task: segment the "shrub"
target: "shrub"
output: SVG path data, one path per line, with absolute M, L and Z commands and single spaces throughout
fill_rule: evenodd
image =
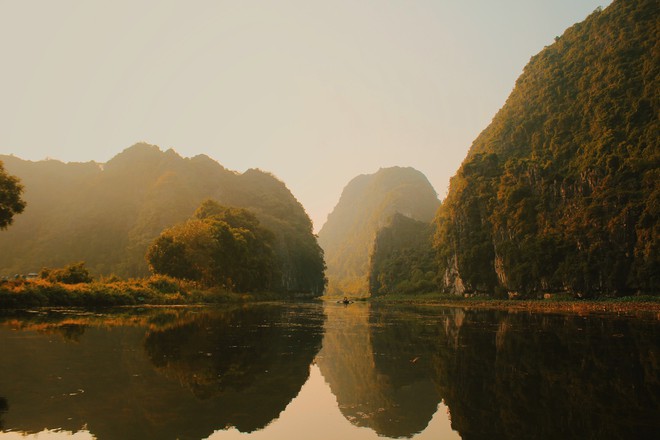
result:
M 85 263 L 83 262 L 71 264 L 63 268 L 55 269 L 43 268 L 40 273 L 40 277 L 54 283 L 58 282 L 66 284 L 70 284 L 89 283 L 93 281 L 93 279 L 86 268 L 84 267 Z
M 153 275 L 148 279 L 147 284 L 148 286 L 157 291 L 163 293 L 177 293 L 180 291 L 180 287 L 178 281 L 173 278 L 163 275 Z

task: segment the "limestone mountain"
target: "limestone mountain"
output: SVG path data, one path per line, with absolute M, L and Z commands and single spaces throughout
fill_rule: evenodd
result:
M 319 242 L 325 253 L 328 281 L 328 295 L 368 296 L 368 288 L 369 256 L 373 245 L 376 232 L 389 223 L 392 216 L 397 213 L 419 221 L 430 222 L 440 204 L 435 191 L 424 175 L 415 169 L 407 167 L 382 168 L 374 174 L 357 176 L 345 187 L 338 203 L 328 217 L 327 221 L 319 232 Z
M 148 247 L 163 230 L 190 217 L 203 200 L 212 199 L 224 205 L 248 209 L 256 215 L 262 225 L 275 234 L 274 249 L 277 256 L 281 278 L 280 289 L 289 291 L 322 293 L 324 286 L 324 265 L 322 252 L 312 232 L 312 224 L 304 209 L 282 182 L 269 173 L 254 169 L 241 173 L 227 170 L 214 160 L 203 155 L 185 159 L 171 149 L 164 152 L 154 145 L 136 144 L 105 163 L 64 163 L 53 160 L 30 162 L 11 156 L 0 156 L 7 170 L 20 179 L 25 188 L 24 197 L 28 206 L 11 227 L 0 235 L 0 266 L 5 275 L 38 271 L 43 267 L 61 266 L 83 260 L 94 274 L 115 274 L 126 277 L 147 275 L 148 271 L 145 255 Z
M 450 185 L 450 191 L 438 213 L 436 243 L 441 263 L 442 288 L 449 291 L 518 292 L 531 296 L 550 291 L 567 291 L 582 295 L 617 294 L 660 291 L 660 116 L 660 26 L 658 2 L 654 0 L 616 0 L 604 10 L 597 9 L 581 23 L 574 25 L 529 61 L 509 98 L 488 127 L 478 136 Z

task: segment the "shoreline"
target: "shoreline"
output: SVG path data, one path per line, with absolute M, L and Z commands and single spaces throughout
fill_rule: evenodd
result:
M 556 313 L 585 314 L 592 314 L 596 313 L 634 315 L 642 313 L 655 315 L 656 319 L 660 319 L 660 297 L 644 297 L 601 298 L 595 299 L 569 299 L 553 300 L 531 299 L 513 299 L 509 300 L 484 298 L 434 298 L 430 297 L 418 298 L 388 298 L 384 297 L 373 299 L 366 299 L 366 301 L 378 304 L 400 304 L 425 306 L 456 307 L 470 309 L 480 309 L 499 310 L 511 312 Z
M 149 278 L 107 282 L 99 281 L 71 285 L 40 280 L 29 281 L 21 280 L 0 282 L 0 309 L 20 309 L 66 307 L 77 307 L 85 309 L 93 309 L 99 307 L 136 306 L 198 306 L 237 303 L 253 303 L 267 301 L 307 301 L 311 300 L 334 301 L 341 298 L 333 296 L 318 296 L 311 294 L 296 294 L 289 292 L 265 292 L 239 293 L 220 288 L 205 288 L 163 276 L 153 276 Z M 650 315 L 660 321 L 660 295 L 641 295 L 622 297 L 605 297 L 589 299 L 579 299 L 562 295 L 544 299 L 500 299 L 483 296 L 463 297 L 437 293 L 426 293 L 417 295 L 387 295 L 375 297 L 348 297 L 353 302 L 362 302 L 380 305 L 390 304 L 420 306 L 455 307 L 467 309 L 484 309 L 514 312 L 588 314 Z

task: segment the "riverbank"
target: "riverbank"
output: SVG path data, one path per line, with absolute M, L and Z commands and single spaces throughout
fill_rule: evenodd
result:
M 104 279 L 88 283 L 68 284 L 41 279 L 27 280 L 21 279 L 0 281 L 0 309 L 22 309 L 38 307 L 81 307 L 85 308 L 150 305 L 195 305 L 251 302 L 315 298 L 309 295 L 295 296 L 291 294 L 270 292 L 238 293 L 218 287 L 204 288 L 196 284 L 163 276 L 157 275 L 148 278 L 124 280 Z M 614 298 L 580 299 L 564 296 L 554 296 L 548 299 L 496 299 L 485 296 L 463 297 L 429 293 L 417 295 L 391 295 L 369 298 L 350 298 L 354 301 L 366 301 L 377 304 L 402 304 L 501 310 L 515 312 L 587 314 L 585 313 L 606 313 L 627 314 L 650 313 L 660 318 L 660 296 L 634 296 Z M 338 298 L 319 298 L 332 301 Z
M 105 307 L 143 305 L 188 305 L 269 301 L 289 298 L 288 294 L 271 292 L 241 293 L 233 292 L 220 287 L 204 288 L 196 284 L 158 275 L 147 278 L 123 280 L 109 279 L 85 283 L 69 284 L 41 279 L 27 280 L 23 279 L 0 281 L 0 309 L 18 309 L 38 307 Z
M 579 299 L 564 297 L 554 297 L 550 299 L 513 299 L 505 300 L 478 296 L 466 298 L 454 296 L 425 294 L 417 296 L 403 295 L 377 297 L 369 299 L 370 302 L 388 304 L 432 305 L 450 307 L 457 307 L 473 309 L 489 309 L 511 311 L 524 311 L 538 313 L 573 313 L 578 314 L 595 313 L 636 314 L 642 312 L 656 314 L 660 320 L 660 296 L 635 296 L 611 298 Z

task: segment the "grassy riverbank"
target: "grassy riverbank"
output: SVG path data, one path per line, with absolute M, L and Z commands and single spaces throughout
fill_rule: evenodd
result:
M 477 296 L 467 298 L 449 295 L 441 295 L 435 294 L 407 295 L 391 295 L 369 299 L 376 303 L 432 305 L 453 307 L 491 309 L 513 311 L 526 311 L 538 313 L 609 313 L 630 314 L 640 312 L 650 312 L 658 315 L 660 320 L 660 297 L 647 295 L 612 298 L 608 297 L 591 299 L 577 299 L 566 296 L 555 296 L 549 299 L 512 299 L 508 300 L 491 298 L 484 296 Z
M 232 292 L 222 288 L 203 288 L 193 283 L 162 276 L 153 276 L 148 278 L 123 280 L 111 279 L 103 279 L 87 283 L 69 284 L 41 279 L 28 280 L 22 279 L 0 281 L 0 309 L 14 309 L 36 307 L 57 307 L 62 306 L 85 307 L 102 307 L 151 304 L 149 305 L 180 305 L 224 303 L 282 299 L 283 295 L 269 292 L 245 294 Z
M 266 292 L 249 294 L 232 292 L 219 287 L 203 288 L 197 284 L 158 275 L 147 278 L 123 280 L 109 278 L 87 283 L 69 284 L 41 279 L 28 280 L 22 279 L 0 281 L 0 309 L 20 309 L 36 307 L 102 307 L 144 305 L 181 305 L 234 303 L 288 299 L 293 296 L 280 293 Z M 548 299 L 511 299 L 507 300 L 490 298 L 486 296 L 463 297 L 429 293 L 417 295 L 390 295 L 379 297 L 356 299 L 381 304 L 407 304 L 505 310 L 510 311 L 526 311 L 538 313 L 609 313 L 630 314 L 640 312 L 650 312 L 660 317 L 660 296 L 635 296 L 615 298 L 581 299 L 558 295 Z

